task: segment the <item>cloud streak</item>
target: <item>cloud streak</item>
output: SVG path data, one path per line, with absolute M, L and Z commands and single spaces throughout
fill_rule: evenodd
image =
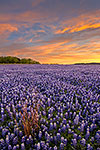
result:
M 2 34 L 6 32 L 11 32 L 18 31 L 18 28 L 15 26 L 10 25 L 12 24 L 0 24 L 0 34 Z

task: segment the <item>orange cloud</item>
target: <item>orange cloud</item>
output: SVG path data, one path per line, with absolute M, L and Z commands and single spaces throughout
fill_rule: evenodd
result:
M 56 34 L 60 34 L 64 33 L 69 30 L 70 30 L 70 27 L 67 27 L 62 30 L 60 28 L 59 30 L 54 33 Z
M 0 24 L 0 34 L 2 34 L 7 31 L 10 32 L 18 31 L 18 28 L 10 24 Z
M 88 29 L 91 29 L 100 28 L 100 23 L 95 23 L 97 24 L 84 24 L 83 26 L 79 26 L 70 30 L 70 32 L 76 32 Z
M 66 32 L 66 31 L 70 33 L 82 31 L 88 29 L 93 29 L 100 28 L 100 18 L 99 13 L 100 15 L 100 10 L 98 10 L 98 11 L 85 14 L 79 15 L 78 17 L 69 19 L 70 20 L 66 20 L 62 22 L 61 23 L 61 24 L 59 28 L 62 28 L 57 30 L 56 29 L 55 34 L 62 34 Z
M 85 24 L 85 23 L 82 25 L 81 26 L 79 22 L 77 25 L 71 27 L 67 27 L 62 30 L 60 29 L 54 33 L 58 34 L 62 34 L 66 32 L 67 31 L 70 33 L 82 31 L 88 29 L 93 29 L 100 28 L 100 23 L 89 24 Z

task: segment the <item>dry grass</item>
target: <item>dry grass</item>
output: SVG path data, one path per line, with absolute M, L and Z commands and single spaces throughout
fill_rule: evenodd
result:
M 30 112 L 27 111 L 27 105 L 28 104 L 24 105 L 22 109 L 23 113 L 21 111 L 21 118 L 22 124 L 24 128 L 24 132 L 26 136 L 27 135 L 28 136 L 33 134 L 32 131 L 33 129 L 34 131 L 35 132 L 38 130 L 39 126 L 38 124 L 39 118 L 38 112 L 39 106 L 38 104 L 35 104 L 35 109 L 32 104 L 30 107 Z

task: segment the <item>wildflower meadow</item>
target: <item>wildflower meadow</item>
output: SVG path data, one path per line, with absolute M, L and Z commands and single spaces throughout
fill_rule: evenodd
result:
M 0 150 L 100 150 L 100 65 L 38 65 L 19 65 L 0 65 Z

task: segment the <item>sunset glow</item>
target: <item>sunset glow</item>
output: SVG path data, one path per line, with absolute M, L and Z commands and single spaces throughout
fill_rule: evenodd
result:
M 65 0 L 8 0 L 4 1 L 0 1 L 0 56 L 16 56 L 22 58 L 31 58 L 40 62 L 41 63 L 48 63 L 69 64 L 78 63 L 87 62 L 85 63 L 92 62 L 100 62 L 100 0 L 69 0 L 71 1 Z

